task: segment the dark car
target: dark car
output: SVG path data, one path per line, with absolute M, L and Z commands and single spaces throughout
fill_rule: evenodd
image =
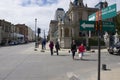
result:
M 111 54 L 116 54 L 120 55 L 120 42 L 118 42 L 114 45 L 109 47 L 108 52 Z

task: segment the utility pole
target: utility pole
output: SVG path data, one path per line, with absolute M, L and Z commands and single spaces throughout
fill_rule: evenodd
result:
M 44 40 L 46 38 L 45 31 L 44 29 Z
M 37 40 L 36 31 L 37 23 L 37 19 L 35 17 L 35 47 L 34 51 L 37 51 L 36 47 L 37 49 Z

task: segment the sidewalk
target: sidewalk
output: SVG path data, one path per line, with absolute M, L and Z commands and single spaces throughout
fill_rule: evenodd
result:
M 120 68 L 115 68 L 111 69 L 103 70 L 101 68 L 101 73 L 100 80 L 120 80 Z M 94 75 L 90 75 L 92 76 L 87 79 L 88 80 L 97 80 L 98 76 L 97 74 L 92 74 Z M 101 49 L 101 53 L 107 52 L 106 53 L 108 52 L 107 49 Z M 98 53 L 98 49 L 94 49 L 96 53 L 97 51 Z
M 99 80 L 120 80 L 120 68 L 112 68 L 114 69 L 102 70 L 101 68 L 101 74 L 100 78 L 102 78 Z M 91 76 L 87 79 L 85 80 L 97 80 L 98 74 L 97 76 L 97 72 L 96 74 L 89 75 Z M 61 49 L 60 52 L 63 53 L 69 53 L 67 52 L 71 49 Z M 92 49 L 91 51 L 87 51 L 87 53 L 94 53 L 92 51 L 98 52 L 98 49 Z M 107 49 L 101 49 L 101 53 L 105 53 L 103 52 L 107 53 L 108 52 Z M 49 52 L 49 47 L 47 43 L 45 52 Z M 41 49 L 41 45 L 40 44 L 39 49 Z M 55 48 L 54 49 L 55 51 Z
M 115 68 L 117 69 L 107 70 L 105 71 L 101 70 L 101 78 L 100 76 L 101 79 L 99 80 L 120 80 L 120 68 Z M 88 80 L 97 80 L 97 74 L 92 75 L 90 78 L 86 79 Z

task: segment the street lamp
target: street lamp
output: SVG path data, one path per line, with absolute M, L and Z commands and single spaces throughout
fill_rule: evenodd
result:
M 36 31 L 37 23 L 37 19 L 35 17 L 35 49 L 33 50 L 37 51 L 36 47 L 37 49 L 37 40 Z

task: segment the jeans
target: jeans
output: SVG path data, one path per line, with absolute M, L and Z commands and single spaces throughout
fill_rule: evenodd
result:
M 74 60 L 75 52 L 75 51 L 72 51 L 72 57 Z
M 53 49 L 51 48 L 50 47 L 51 55 L 53 55 Z

